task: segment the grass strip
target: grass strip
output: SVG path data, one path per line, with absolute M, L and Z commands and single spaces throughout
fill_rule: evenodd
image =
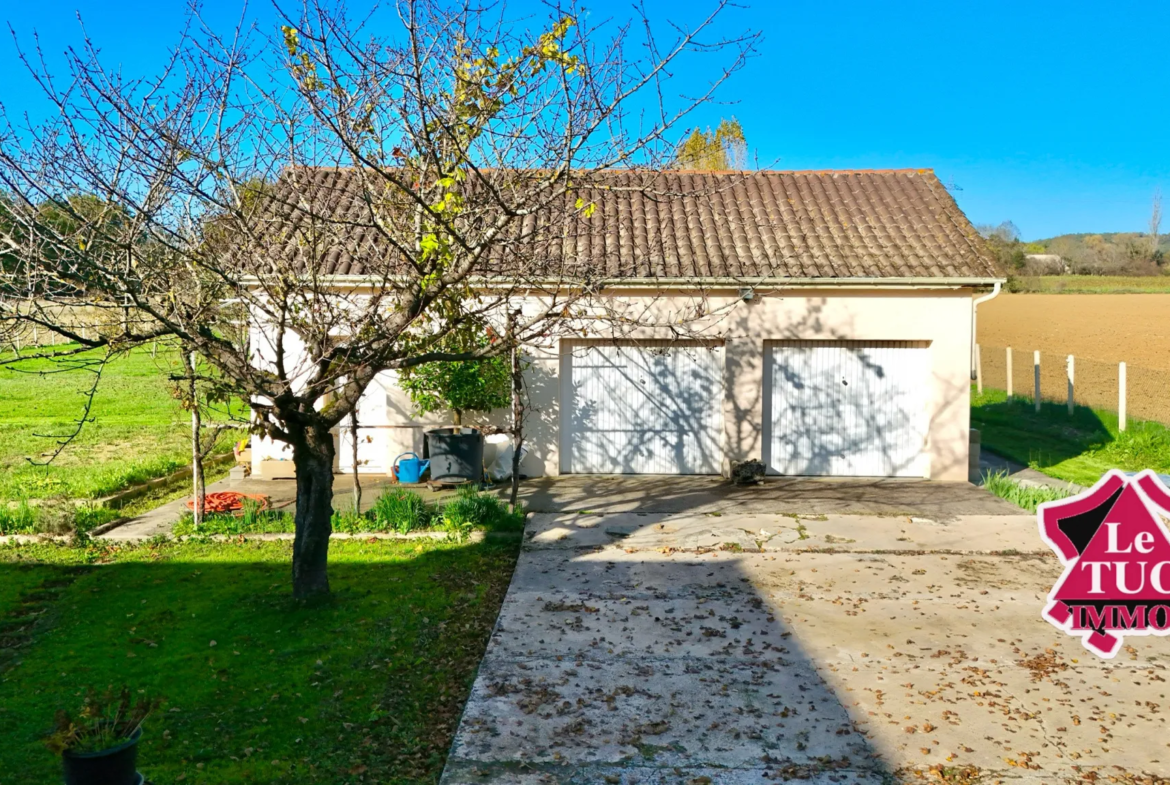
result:
M 288 574 L 292 543 L 171 542 L 129 547 L 32 545 L 0 547 L 0 609 L 21 607 L 23 598 L 64 568 L 91 565 L 41 600 L 42 620 L 14 651 L 0 679 L 0 785 L 60 780 L 60 763 L 40 742 L 58 708 L 76 709 L 85 687 L 126 686 L 167 703 L 147 721 L 139 755 L 139 768 L 151 781 L 197 783 L 436 783 L 459 717 L 508 584 L 519 546 L 518 542 L 362 541 L 332 542 L 330 557 L 331 598 L 309 606 L 290 598 Z
M 971 425 L 981 431 L 983 448 L 1058 479 L 1090 487 L 1108 470 L 1138 471 L 1149 468 L 1159 473 L 1170 473 L 1170 428 L 1156 422 L 1129 420 L 1126 431 L 1119 431 L 1117 414 L 1104 410 L 1078 406 L 1070 417 L 1064 404 L 1042 402 L 1041 411 L 1037 414 L 1030 399 L 1017 396 L 1009 401 L 1004 391 L 987 389 L 981 397 L 972 389 Z

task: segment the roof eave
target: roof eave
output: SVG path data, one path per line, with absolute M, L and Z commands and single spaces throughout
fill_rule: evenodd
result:
M 752 288 L 859 288 L 863 289 L 884 288 L 965 288 L 988 287 L 1007 282 L 1005 278 L 985 277 L 826 277 L 804 278 L 779 277 L 679 277 L 623 278 L 619 277 L 591 280 L 588 285 L 595 288 L 620 289 L 703 289 L 722 288 L 733 289 Z M 514 279 L 501 276 L 489 278 L 475 277 L 467 281 L 472 287 L 485 289 L 512 288 L 580 288 L 582 282 L 563 279 L 548 279 L 534 278 Z M 380 276 L 354 275 L 329 275 L 316 278 L 322 284 L 345 288 L 392 284 L 395 280 Z M 244 284 L 257 284 L 261 282 L 258 277 L 246 277 Z M 404 277 L 400 280 L 405 283 L 412 279 Z

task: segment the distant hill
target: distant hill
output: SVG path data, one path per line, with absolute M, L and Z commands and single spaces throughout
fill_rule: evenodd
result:
M 1058 254 L 1068 261 L 1074 272 L 1089 273 L 1118 273 L 1122 272 L 1156 274 L 1166 259 L 1170 259 L 1170 235 L 1160 235 L 1156 252 L 1151 254 L 1149 234 L 1137 232 L 1116 232 L 1112 233 L 1088 233 L 1066 234 L 1023 244 L 1025 253 L 1045 253 Z

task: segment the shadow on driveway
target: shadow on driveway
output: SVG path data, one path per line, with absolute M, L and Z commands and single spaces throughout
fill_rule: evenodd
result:
M 520 486 L 527 509 L 537 512 L 589 512 L 600 513 L 633 512 L 689 513 L 730 512 L 814 515 L 844 514 L 859 515 L 902 515 L 949 521 L 960 515 L 1019 515 L 1021 509 L 969 483 L 941 483 L 918 480 L 789 478 L 768 478 L 758 486 L 735 486 L 723 478 L 703 476 L 566 475 L 528 480 Z

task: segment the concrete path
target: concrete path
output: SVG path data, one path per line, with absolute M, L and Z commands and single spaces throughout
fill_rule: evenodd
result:
M 1032 516 L 972 514 L 949 519 L 831 515 L 801 518 L 765 513 L 562 514 L 535 514 L 506 600 L 463 717 L 442 780 L 445 785 L 524 783 L 719 785 L 797 780 L 814 783 L 973 782 L 1044 783 L 1077 781 L 1164 782 L 1131 775 L 1170 771 L 1168 640 L 1132 638 L 1116 661 L 1102 662 L 1039 618 L 1046 594 L 1060 572 L 1058 562 L 1041 543 Z

